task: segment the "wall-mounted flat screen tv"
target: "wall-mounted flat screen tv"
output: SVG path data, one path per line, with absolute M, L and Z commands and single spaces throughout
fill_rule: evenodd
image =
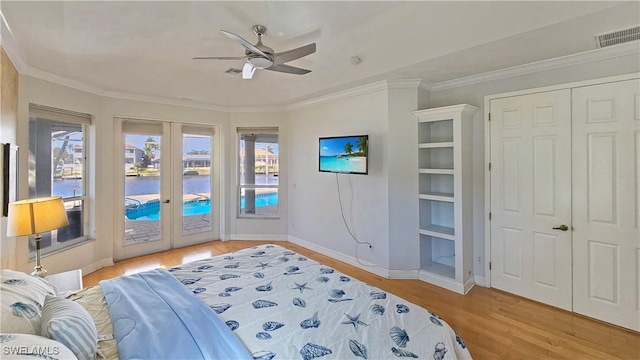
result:
M 368 175 L 368 135 L 358 135 L 356 136 L 351 136 L 329 137 L 319 138 L 319 172 L 325 172 Z

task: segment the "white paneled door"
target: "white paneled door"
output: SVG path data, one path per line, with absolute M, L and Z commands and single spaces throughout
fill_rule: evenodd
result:
M 491 100 L 491 116 L 491 285 L 496 288 L 565 309 L 570 310 L 572 305 L 571 222 L 571 89 L 562 90 Z
M 640 170 L 640 80 L 627 81 L 583 87 L 573 89 L 573 217 L 574 221 L 573 246 L 574 279 L 573 284 L 573 311 L 632 329 L 640 332 Z

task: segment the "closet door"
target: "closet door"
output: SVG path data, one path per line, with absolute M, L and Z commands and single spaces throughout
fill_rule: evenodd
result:
M 491 100 L 491 213 L 491 286 L 515 294 L 571 311 L 571 109 L 570 89 Z
M 576 312 L 628 328 L 640 331 L 640 164 L 640 80 L 630 80 L 621 82 L 575 88 L 572 95 L 573 117 L 572 185 L 573 189 L 573 258 L 574 270 L 573 293 L 573 308 Z

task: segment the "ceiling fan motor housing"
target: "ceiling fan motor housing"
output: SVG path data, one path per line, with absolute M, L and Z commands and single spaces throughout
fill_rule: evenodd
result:
M 273 49 L 264 45 L 261 40 L 261 36 L 266 35 L 267 28 L 262 25 L 254 25 L 252 28 L 255 33 L 258 37 L 258 41 L 255 45 L 256 49 L 257 48 L 267 55 L 268 55 L 268 58 L 253 53 L 248 50 L 245 51 L 245 54 L 249 57 L 247 61 L 252 65 L 257 68 L 264 69 L 270 67 L 273 63 L 273 54 L 275 53 Z

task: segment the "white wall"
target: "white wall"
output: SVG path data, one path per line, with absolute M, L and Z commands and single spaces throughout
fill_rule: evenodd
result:
M 406 89 L 390 89 L 388 93 L 388 108 L 387 131 L 388 147 L 385 158 L 388 168 L 389 244 L 389 270 L 416 270 L 420 269 L 419 211 L 418 188 L 418 133 L 417 119 L 411 112 L 418 109 L 419 97 L 416 89 Z
M 458 87 L 450 89 L 431 92 L 431 107 L 437 107 L 465 103 L 473 105 L 482 109 L 474 120 L 473 141 L 474 164 L 473 169 L 474 187 L 473 191 L 474 247 L 474 274 L 483 277 L 485 273 L 484 258 L 485 254 L 484 223 L 485 190 L 484 127 L 484 97 L 488 95 L 553 85 L 610 76 L 618 75 L 640 71 L 640 56 L 635 54 L 546 71 Z M 483 258 L 483 263 L 476 262 L 479 256 Z
M 289 144 L 289 235 L 293 237 L 333 251 L 388 268 L 389 227 L 388 186 L 388 163 L 385 158 L 388 144 L 387 130 L 388 112 L 386 90 L 322 103 L 296 110 L 290 111 L 288 128 Z M 373 246 L 373 252 L 365 245 L 357 245 L 346 230 L 341 214 L 338 198 L 336 174 L 318 171 L 319 137 L 369 134 L 369 175 L 337 175 L 342 195 L 342 202 L 346 220 L 353 232 L 360 241 L 369 241 Z

